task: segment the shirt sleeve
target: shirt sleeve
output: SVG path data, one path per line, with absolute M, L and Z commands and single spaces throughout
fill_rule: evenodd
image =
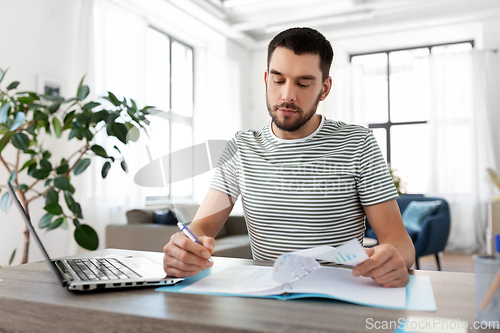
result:
M 371 130 L 370 129 L 361 147 L 360 164 L 359 172 L 357 180 L 357 184 L 360 201 L 363 206 L 368 206 L 377 204 L 399 197 L 395 186 L 379 147 L 375 139 Z
M 237 146 L 237 138 L 233 137 L 227 144 L 216 166 L 214 176 L 211 183 L 210 188 L 226 194 L 232 197 L 235 202 L 240 194 L 240 190 L 238 172 L 239 158 Z

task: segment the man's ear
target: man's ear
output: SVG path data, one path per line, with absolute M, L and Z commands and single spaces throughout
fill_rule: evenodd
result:
M 322 88 L 321 99 L 319 100 L 323 101 L 329 94 L 331 90 L 332 86 L 332 79 L 330 75 L 324 82 Z
M 267 69 L 264 73 L 264 77 L 265 85 L 267 88 L 268 73 Z

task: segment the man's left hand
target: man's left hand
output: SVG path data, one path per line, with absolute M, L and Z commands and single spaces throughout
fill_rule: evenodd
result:
M 360 276 L 371 277 L 376 282 L 384 287 L 403 287 L 407 285 L 410 279 L 408 271 L 403 258 L 396 248 L 391 244 L 382 244 L 372 248 L 364 249 L 370 258 L 357 266 L 352 272 L 353 276 Z

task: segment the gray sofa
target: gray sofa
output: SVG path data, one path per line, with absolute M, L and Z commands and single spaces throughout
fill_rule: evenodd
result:
M 160 211 L 152 209 L 136 210 L 131 210 L 126 213 L 127 217 L 127 224 L 114 224 L 106 226 L 106 248 L 111 248 L 162 252 L 165 245 L 174 233 L 179 232 L 179 228 L 175 225 L 165 225 L 155 223 L 155 213 L 158 215 L 166 212 L 170 209 L 181 222 L 191 222 L 199 206 L 190 204 L 178 205 L 176 203 L 175 208 L 171 207 L 166 207 Z M 217 235 L 214 256 L 218 256 L 238 258 L 252 258 L 250 243 L 245 220 L 243 216 L 230 216 Z

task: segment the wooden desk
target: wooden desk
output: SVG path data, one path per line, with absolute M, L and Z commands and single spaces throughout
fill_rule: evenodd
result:
M 474 274 L 425 271 L 416 271 L 412 274 L 430 276 L 438 309 L 436 313 L 381 309 L 351 304 L 339 301 L 318 299 L 285 301 L 265 299 L 156 292 L 153 288 L 82 294 L 75 294 L 61 287 L 44 262 L 30 264 L 0 269 L 0 323 L 0 332 L 187 332 L 191 333 L 228 332 L 302 332 L 306 333 L 327 332 L 393 332 L 395 328 L 387 330 L 367 329 L 367 323 L 383 322 L 397 321 L 411 314 L 429 317 L 444 317 L 464 320 L 469 323 L 469 332 L 486 331 L 470 329 L 475 319 Z M 242 259 L 214 258 L 215 265 L 265 265 L 270 263 Z M 138 252 L 108 249 L 92 253 L 85 256 L 118 254 L 125 255 Z M 156 261 L 161 263 L 162 253 L 140 252 Z

